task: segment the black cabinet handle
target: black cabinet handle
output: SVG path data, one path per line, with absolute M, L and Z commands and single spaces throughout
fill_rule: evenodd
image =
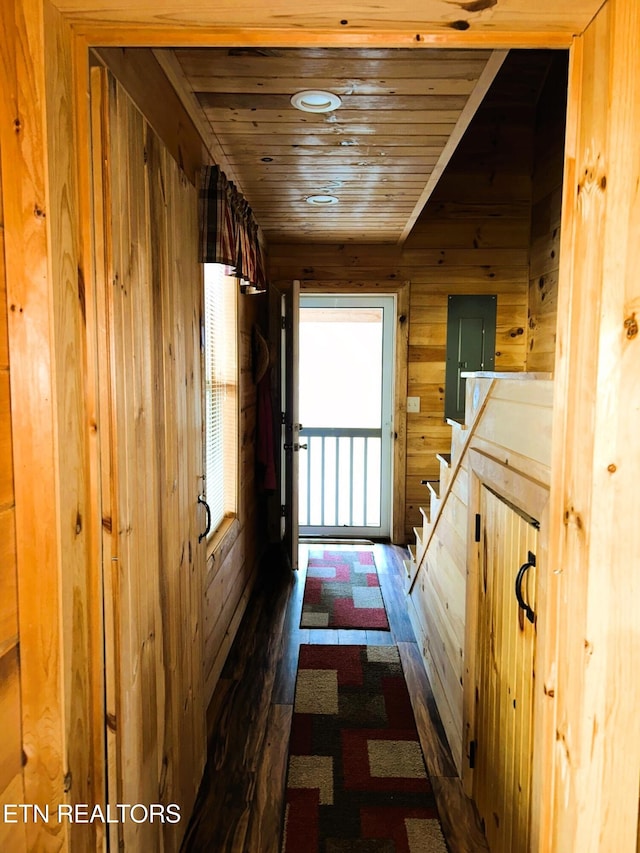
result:
M 529 621 L 533 623 L 535 618 L 535 613 L 524 599 L 522 592 L 522 584 L 527 571 L 536 565 L 536 557 L 532 552 L 528 552 L 528 561 L 521 566 L 516 577 L 515 584 L 515 594 L 520 608 L 525 611 L 525 614 Z
M 211 511 L 209 505 L 205 499 L 204 495 L 198 495 L 198 503 L 205 507 L 206 515 L 206 527 L 204 531 L 199 535 L 198 542 L 200 543 L 208 534 L 210 530 L 211 526 Z

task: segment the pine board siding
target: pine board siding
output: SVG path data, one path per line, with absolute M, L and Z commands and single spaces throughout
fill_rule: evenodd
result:
M 99 66 L 91 71 L 95 149 L 97 237 L 104 262 L 97 267 L 102 336 L 102 415 L 110 440 L 103 443 L 104 508 L 109 512 L 109 525 L 105 525 L 107 710 L 110 722 L 108 740 L 111 794 L 121 802 L 156 802 L 159 791 L 163 801 L 179 803 L 184 815 L 190 814 L 205 760 L 205 709 L 251 593 L 258 556 L 264 542 L 254 490 L 256 394 L 251 372 L 251 328 L 260 317 L 264 299 L 239 297 L 239 434 L 241 438 L 238 516 L 212 546 L 205 577 L 206 543 L 198 541 L 205 515 L 197 503 L 203 477 L 201 353 L 202 269 L 198 259 L 197 190 L 120 83 Z M 186 826 L 154 823 L 111 826 L 112 843 L 176 850 Z M 127 64 L 119 63 L 119 78 L 127 80 Z M 126 723 L 132 718 L 143 721 L 140 731 Z
M 131 33 L 129 44 L 143 44 L 147 28 L 170 27 L 172 40 L 164 43 L 195 45 L 215 42 L 216 27 L 236 34 L 229 44 L 326 44 L 327 33 L 338 32 L 347 42 L 374 33 L 381 45 L 411 47 L 455 42 L 460 46 L 484 47 L 488 44 L 529 45 L 546 41 L 551 46 L 566 45 L 573 33 L 582 31 L 599 8 L 599 0 L 566 0 L 561 6 L 554 0 L 539 0 L 533 14 L 525 14 L 521 0 L 503 0 L 492 7 L 473 3 L 451 6 L 444 0 L 426 0 L 419 10 L 411 0 L 401 0 L 392 6 L 375 7 L 359 0 L 346 6 L 332 2 L 307 8 L 284 2 L 276 6 L 257 7 L 249 0 L 223 0 L 213 9 L 206 0 L 195 0 L 187 8 L 178 0 L 138 0 L 127 5 L 111 0 L 96 7 L 83 0 L 59 0 L 58 7 L 84 30 L 96 30 L 95 43 L 119 27 Z M 250 37 L 251 30 L 267 31 L 268 39 L 258 31 L 258 42 Z M 250 32 L 238 40 L 237 30 Z
M 99 565 L 96 546 L 82 554 L 87 522 L 94 531 L 99 500 L 82 502 L 84 527 L 69 558 L 64 549 L 79 521 L 73 489 L 96 471 L 93 452 L 101 434 L 89 401 L 97 370 L 88 312 L 86 361 L 74 316 L 80 309 L 65 293 L 67 263 L 83 273 L 87 310 L 94 300 L 90 211 L 86 70 L 89 45 L 313 47 L 571 47 L 557 320 L 549 557 L 545 618 L 548 628 L 537 666 L 534 789 L 541 810 L 531 846 L 534 851 L 636 851 L 640 749 L 637 724 L 639 649 L 637 623 L 638 576 L 630 556 L 638 552 L 638 321 L 638 180 L 640 9 L 634 0 L 577 0 L 531 4 L 509 0 L 480 11 L 432 0 L 418 10 L 410 1 L 374 13 L 362 3 L 313 10 L 284 1 L 279 7 L 258 8 L 247 0 L 215 6 L 199 0 L 186 10 L 178 0 L 132 0 L 126 7 L 110 1 L 97 10 L 84 0 L 7 2 L 0 5 L 0 20 L 5 37 L 0 62 L 0 156 L 2 165 L 4 234 L 8 311 L 19 614 L 24 788 L 7 789 L 7 801 L 63 803 L 69 781 L 75 798 L 80 784 L 67 763 L 70 704 L 84 703 L 83 659 L 67 642 L 70 627 L 79 637 L 102 605 L 101 588 L 77 586 L 73 614 L 67 614 L 64 584 Z M 382 264 L 364 254 L 360 268 L 317 263 L 318 281 L 356 285 L 404 281 L 397 256 Z M 12 849 L 79 849 L 67 825 L 14 826 L 0 845 Z M 482 183 L 484 205 L 524 189 L 532 177 L 487 172 Z M 478 282 L 487 249 L 472 249 L 476 266 L 430 262 L 438 281 Z M 86 721 L 86 732 L 98 748 L 104 727 L 98 701 Z M 492 267 L 494 293 L 513 280 L 508 272 L 522 260 L 504 259 L 502 268 Z M 84 423 L 91 440 L 83 447 L 76 400 L 88 400 Z M 467 191 L 469 171 L 449 178 L 457 199 Z M 99 797 L 104 753 L 96 749 L 92 769 Z M 57 39 L 49 12 L 58 9 L 66 37 Z M 61 242 L 54 242 L 55 221 L 70 211 Z M 78 177 L 79 210 L 74 210 L 73 177 Z M 73 89 L 56 75 L 68 80 L 68 59 L 73 63 Z M 284 270 L 309 266 L 294 256 Z M 70 487 L 64 482 L 70 461 L 75 474 Z M 59 454 L 68 427 L 71 440 Z M 73 736 L 80 744 L 83 732 L 78 725 Z M 91 664 L 101 674 L 97 652 Z
M 88 551 L 93 512 L 89 502 L 88 421 L 84 393 L 84 290 L 78 262 L 76 170 L 77 156 L 72 113 L 71 30 L 60 14 L 48 2 L 28 6 L 10 2 L 2 4 L 0 15 L 4 40 L 0 105 L 0 155 L 2 166 L 3 247 L 7 310 L 0 322 L 7 324 L 11 371 L 3 370 L 3 430 L 12 429 L 9 444 L 2 440 L 2 472 L 12 471 L 5 452 L 13 457 L 12 495 L 1 506 L 12 518 L 4 517 L 9 575 L 17 573 L 19 643 L 19 683 L 17 679 L 18 647 L 14 647 L 12 675 L 5 671 L 2 730 L 20 734 L 19 773 L 6 789 L 5 802 L 37 803 L 55 810 L 62 801 L 92 802 L 101 795 L 101 770 L 92 747 L 101 740 L 101 718 L 94 710 L 91 686 L 97 673 L 91 662 L 91 636 L 99 600 L 90 588 L 97 575 Z M 3 826 L 3 845 L 11 849 L 62 849 L 68 844 L 68 826 L 29 822 Z M 86 824 L 74 833 L 80 845 L 95 845 L 98 829 Z M 10 722 L 4 712 L 13 707 Z
M 0 165 L 0 588 L 2 592 L 0 599 L 0 729 L 5 733 L 0 750 L 0 807 L 7 803 L 24 802 L 24 783 L 22 769 L 22 739 L 18 618 L 15 524 L 15 499 L 13 481 L 13 456 L 11 411 L 9 386 L 10 372 L 7 332 L 7 295 L 5 270 L 4 221 L 2 201 L 2 174 Z M 0 820 L 0 847 L 14 850 L 18 853 L 26 850 L 26 836 L 24 827 L 12 827 Z
M 556 332 L 558 275 L 560 259 L 560 228 L 564 158 L 564 132 L 566 117 L 567 62 L 565 54 L 555 55 L 546 83 L 541 93 L 536 119 L 531 216 L 531 244 L 526 370 L 532 372 L 552 372 L 554 368 Z
M 204 621 L 205 625 L 205 699 L 209 702 L 246 607 L 256 578 L 257 563 L 266 542 L 266 509 L 264 496 L 257 493 L 258 488 L 255 473 L 255 450 L 257 407 L 257 394 L 251 368 L 251 334 L 254 324 L 259 324 L 266 335 L 266 296 L 240 296 L 238 304 L 239 416 L 239 454 L 240 472 L 237 516 L 223 540 L 209 553 L 205 575 Z

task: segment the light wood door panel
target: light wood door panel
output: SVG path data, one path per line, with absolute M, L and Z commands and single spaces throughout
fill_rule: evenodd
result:
M 536 629 L 516 600 L 515 583 L 519 568 L 527 562 L 529 553 L 537 554 L 538 530 L 530 519 L 484 485 L 481 490 L 481 564 L 479 589 L 476 698 L 476 766 L 474 776 L 474 794 L 492 853 L 525 853 L 529 850 L 534 664 Z M 522 587 L 523 597 L 535 612 L 535 566 L 525 573 Z

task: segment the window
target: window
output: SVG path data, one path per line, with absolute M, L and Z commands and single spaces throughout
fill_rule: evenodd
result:
M 218 264 L 205 264 L 204 270 L 206 425 L 206 442 L 205 446 L 206 464 L 205 495 L 211 511 L 211 530 L 215 531 L 225 517 L 235 514 L 237 508 L 238 408 L 237 381 L 237 298 L 238 288 L 236 279 L 225 274 L 225 266 Z

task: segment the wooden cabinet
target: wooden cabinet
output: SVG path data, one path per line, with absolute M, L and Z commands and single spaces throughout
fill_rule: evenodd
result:
M 474 794 L 492 853 L 526 853 L 529 849 L 534 667 L 536 631 L 535 620 L 535 555 L 538 549 L 538 523 L 483 483 L 480 492 L 480 565 L 478 595 L 476 690 L 476 733 Z M 517 577 L 521 582 L 521 599 L 530 609 L 526 610 L 517 602 L 515 591 Z
M 469 522 L 465 646 L 464 730 L 467 758 L 463 771 L 466 792 L 475 799 L 492 853 L 525 853 L 541 849 L 542 762 L 538 746 L 549 722 L 545 701 L 549 698 L 536 676 L 550 650 L 554 628 L 545 617 L 548 604 L 548 562 L 549 498 L 547 457 L 544 442 L 546 420 L 534 411 L 549 397 L 550 383 L 530 382 L 511 387 L 506 395 L 517 406 L 499 406 L 486 426 L 513 429 L 518 450 L 507 450 L 482 438 L 484 426 L 479 426 L 469 456 Z

